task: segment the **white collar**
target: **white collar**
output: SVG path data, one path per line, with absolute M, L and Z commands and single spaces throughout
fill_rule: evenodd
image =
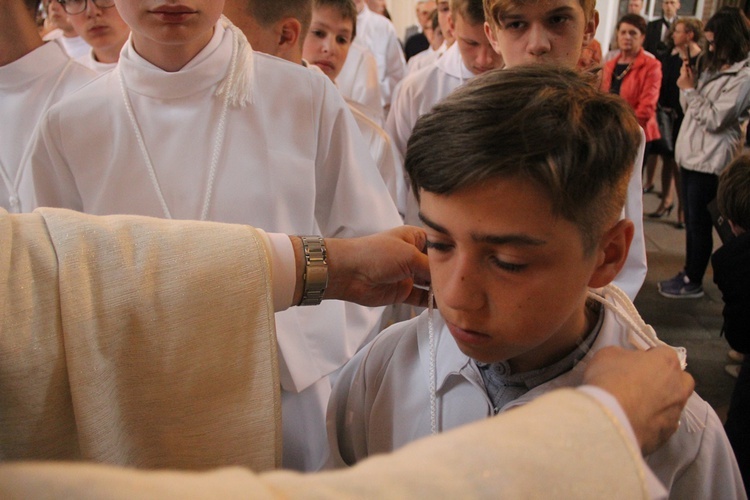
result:
M 437 61 L 436 65 L 446 73 L 453 77 L 460 79 L 462 83 L 471 79 L 475 76 L 465 65 L 458 47 L 458 43 L 454 42 Z
M 132 34 L 122 49 L 118 68 L 122 73 L 128 88 L 135 93 L 154 98 L 164 99 L 183 98 L 205 90 L 219 83 L 227 74 L 231 59 L 233 38 L 231 32 L 218 21 L 214 29 L 214 33 L 210 41 L 196 56 L 177 72 L 167 72 L 147 61 L 136 52 L 132 44 Z

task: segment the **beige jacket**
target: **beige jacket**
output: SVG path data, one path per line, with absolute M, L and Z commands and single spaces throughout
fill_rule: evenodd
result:
M 280 401 L 273 313 L 270 295 L 270 273 L 265 251 L 256 231 L 249 227 L 169 221 L 128 216 L 98 218 L 64 210 L 41 209 L 34 213 L 10 216 L 0 208 L 0 460 L 86 460 L 134 467 L 200 469 L 225 465 L 241 465 L 264 471 L 280 464 Z

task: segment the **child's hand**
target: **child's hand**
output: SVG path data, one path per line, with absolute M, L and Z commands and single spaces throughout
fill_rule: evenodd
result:
M 597 352 L 584 372 L 584 383 L 600 387 L 614 396 L 618 401 L 627 415 L 643 453 L 648 454 L 659 448 L 678 428 L 681 412 L 694 389 L 694 379 L 681 369 L 679 360 L 671 346 L 654 348 L 647 351 L 631 351 L 615 347 L 608 347 Z

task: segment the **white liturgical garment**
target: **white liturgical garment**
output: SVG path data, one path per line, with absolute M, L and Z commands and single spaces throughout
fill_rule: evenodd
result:
M 370 110 L 367 114 L 375 118 L 377 123 L 382 126 L 384 122 L 384 114 L 376 59 L 370 50 L 360 42 L 358 36 L 351 45 L 345 62 L 336 80 L 336 85 L 341 93 L 346 99 L 362 104 Z
M 398 212 L 340 93 L 326 77 L 266 55 L 252 52 L 248 44 L 247 89 L 252 101 L 244 108 L 229 106 L 222 120 L 223 97 L 213 95 L 231 65 L 233 34 L 219 23 L 209 44 L 179 72 L 167 73 L 137 55 L 130 41 L 124 46 L 118 67 L 49 111 L 32 157 L 37 201 L 41 204 L 75 209 L 95 214 L 126 213 L 200 220 L 203 210 L 208 220 L 249 224 L 279 232 L 345 237 L 372 233 L 402 224 Z M 381 311 L 332 300 L 316 308 L 300 308 L 276 315 L 284 404 L 285 466 L 314 470 L 325 458 L 324 413 L 330 386 L 326 376 L 347 361 L 379 324 Z M 136 132 L 141 132 L 147 155 L 143 154 Z M 225 134 L 221 148 L 216 147 L 220 131 Z M 298 410 L 286 407 L 296 397 Z M 87 124 L 80 127 L 62 126 L 69 123 Z M 129 115 L 130 105 L 137 128 Z M 216 149 L 219 161 L 211 160 Z M 154 168 L 148 169 L 146 155 Z
M 29 152 L 36 134 L 38 124 L 46 110 L 63 96 L 73 91 L 95 77 L 94 73 L 71 60 L 57 41 L 52 41 L 44 44 L 23 57 L 11 63 L 0 67 L 0 116 L 3 123 L 0 139 L 0 206 L 12 212 L 30 211 L 33 207 L 33 189 L 31 181 L 31 173 L 21 166 Z
M 384 17 L 371 11 L 365 4 L 362 11 L 357 15 L 357 31 L 355 41 L 369 48 L 376 59 L 383 107 L 387 108 L 391 103 L 392 94 L 396 86 L 406 74 L 406 63 L 402 48 L 395 29 L 391 21 Z M 342 80 L 343 71 L 338 80 Z M 345 78 L 350 76 L 347 71 Z M 344 87 L 348 86 L 344 82 Z

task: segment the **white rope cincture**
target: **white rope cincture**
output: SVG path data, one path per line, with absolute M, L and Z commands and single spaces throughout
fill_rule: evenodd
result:
M 630 344 L 640 350 L 646 350 L 652 347 L 664 346 L 672 348 L 678 356 L 682 370 L 687 368 L 687 352 L 685 348 L 670 346 L 658 338 L 654 329 L 643 320 L 629 297 L 619 288 L 612 283 L 601 289 L 589 291 L 588 298 L 600 303 L 605 308 L 615 314 L 628 325 Z M 697 432 L 705 428 L 705 424 L 686 406 L 682 412 L 680 423 L 689 432 Z M 605 298 L 603 294 L 609 294 L 615 299 L 614 304 Z
M 438 434 L 437 416 L 436 375 L 436 356 L 434 326 L 433 322 L 434 302 L 434 294 L 431 286 L 428 295 L 428 326 L 429 354 L 430 358 L 429 363 L 430 393 L 430 408 L 431 430 L 432 435 Z
M 252 102 L 251 80 L 252 76 L 252 51 L 244 34 L 226 18 L 222 16 L 223 26 L 231 32 L 233 42 L 230 66 L 226 78 L 219 84 L 214 96 L 223 97 L 222 106 L 215 137 L 210 163 L 206 188 L 199 220 L 203 221 L 207 220 L 215 182 L 216 174 L 224 143 L 229 105 L 240 108 Z M 169 219 L 173 218 L 165 198 L 133 108 L 132 103 L 129 97 L 122 72 L 119 66 L 115 70 L 118 74 L 121 91 L 126 110 L 129 118 L 151 181 L 155 190 L 165 218 Z

